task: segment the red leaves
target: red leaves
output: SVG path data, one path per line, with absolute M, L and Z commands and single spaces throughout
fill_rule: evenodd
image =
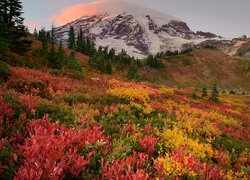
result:
M 118 160 L 114 160 L 114 162 L 107 162 L 103 165 L 102 170 L 102 178 L 105 179 L 119 179 L 123 180 L 128 179 L 138 179 L 144 180 L 149 178 L 148 175 L 144 169 L 146 166 L 147 168 L 147 162 L 149 159 L 148 155 L 147 155 L 143 153 L 138 153 L 134 152 L 133 155 L 129 156 L 125 159 L 119 162 Z
M 142 148 L 146 153 L 150 155 L 154 153 L 155 149 L 155 144 L 157 143 L 157 139 L 151 136 L 146 136 L 141 140 L 139 140 L 139 142 Z
M 249 143 L 250 143 L 250 127 L 229 127 L 225 125 L 221 125 L 221 127 L 219 124 L 219 129 L 230 136 L 232 136 L 233 137 Z
M 12 71 L 14 75 L 14 76 L 9 79 L 7 83 L 10 87 L 14 88 L 18 91 L 27 93 L 28 92 L 32 93 L 34 95 L 41 95 L 49 98 L 54 96 L 56 94 L 61 94 L 62 91 L 78 91 L 77 84 L 80 83 L 76 80 L 74 80 L 69 78 L 61 77 L 55 77 L 51 75 L 44 73 L 40 71 L 30 69 L 16 68 L 12 67 Z
M 104 142 L 108 140 L 103 134 L 100 127 L 94 125 L 92 129 L 83 129 L 85 130 L 74 131 L 65 127 L 64 126 L 60 127 L 59 122 L 51 123 L 47 116 L 45 119 L 37 120 L 32 120 L 29 125 L 28 129 L 30 138 L 26 140 L 24 144 L 21 148 L 24 157 L 23 161 L 25 162 L 24 165 L 19 168 L 16 179 L 35 179 L 39 178 L 46 179 L 61 179 L 65 176 L 67 172 L 71 172 L 72 176 L 78 176 L 85 167 L 90 163 L 90 159 L 94 152 L 93 151 L 87 154 L 87 160 L 84 156 L 80 156 L 79 153 L 85 146 L 86 142 L 90 143 L 94 143 L 98 141 L 102 141 Z
M 25 107 L 25 112 L 28 113 L 35 109 L 40 103 L 40 99 L 37 98 L 33 96 L 29 95 L 24 95 L 21 99 L 20 101 L 21 105 Z
M 150 104 L 151 107 L 156 110 L 161 111 L 166 111 L 166 107 L 163 105 L 159 103 L 155 102 L 152 101 Z
M 130 135 L 134 135 L 135 131 L 135 126 L 130 120 L 127 125 L 126 125 L 124 129 L 122 129 L 121 134 L 124 135 L 129 134 Z

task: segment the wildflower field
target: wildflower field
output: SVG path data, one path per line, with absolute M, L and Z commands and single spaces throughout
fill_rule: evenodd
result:
M 181 90 L 149 83 L 139 83 L 105 77 L 97 78 L 86 77 L 79 79 L 49 73 L 36 70 L 14 67 L 10 67 L 11 75 L 0 83 L 0 175 L 1 179 L 106 179 L 222 179 L 250 179 L 250 100 L 248 96 L 238 95 L 220 94 L 218 103 L 208 101 L 208 97 L 203 97 L 198 90 L 194 99 L 189 90 Z

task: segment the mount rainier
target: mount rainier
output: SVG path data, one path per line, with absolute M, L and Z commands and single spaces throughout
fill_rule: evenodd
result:
M 85 15 L 65 25 L 55 28 L 55 33 L 57 40 L 62 40 L 64 44 L 66 44 L 70 27 L 73 26 L 76 34 L 82 29 L 85 36 L 95 43 L 98 48 L 100 46 L 105 47 L 114 48 L 118 54 L 123 48 L 129 55 L 140 59 L 145 57 L 150 54 L 156 54 L 156 53 L 168 50 L 174 51 L 184 49 L 199 44 L 208 40 L 221 40 L 222 38 L 212 33 L 199 31 L 197 32 L 193 32 L 186 23 L 177 18 L 171 16 L 133 3 L 114 1 L 101 1 L 90 4 L 90 8 L 95 9 L 95 13 Z

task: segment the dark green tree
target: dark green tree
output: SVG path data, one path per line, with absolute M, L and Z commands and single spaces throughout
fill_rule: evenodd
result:
M 208 96 L 207 92 L 207 88 L 205 84 L 202 89 L 202 97 L 207 97 Z
M 63 67 L 64 61 L 64 54 L 65 52 L 62 44 L 62 40 L 61 40 L 58 48 L 57 55 L 56 59 L 55 68 L 60 69 Z
M 138 70 L 138 66 L 136 60 L 132 60 L 127 74 L 128 79 L 133 79 L 137 77 L 138 76 L 137 72 Z
M 115 57 L 115 51 L 112 47 L 109 51 L 109 55 L 108 53 L 109 59 L 110 57 L 113 61 Z
M 23 7 L 22 6 L 22 2 L 19 0 L 4 0 L 7 6 L 7 15 L 6 15 L 7 19 L 7 24 L 9 28 L 14 27 L 22 31 L 24 30 L 24 28 L 23 24 L 24 18 L 22 16 L 23 12 L 22 11 Z M 5 8 L 5 13 L 6 13 L 6 9 Z
M 48 58 L 49 66 L 53 68 L 54 68 L 58 65 L 56 65 L 56 60 L 57 56 L 56 58 L 55 43 L 54 29 L 54 25 L 53 24 L 51 30 L 50 35 L 51 33 L 50 37 L 51 41 L 51 45 L 50 52 L 48 54 Z
M 38 35 L 38 33 L 36 28 L 34 28 L 34 33 L 33 34 L 36 38 Z
M 78 71 L 82 72 L 82 67 L 79 63 L 75 55 L 75 53 L 72 49 L 70 56 L 66 59 L 66 62 L 67 68 Z
M 52 39 L 51 38 L 51 33 L 48 31 L 47 30 L 46 35 L 48 43 L 51 43 Z
M 76 50 L 80 52 L 84 53 L 85 45 L 84 37 L 83 36 L 83 32 L 81 28 L 80 30 L 77 37 L 76 46 Z
M 44 27 L 41 27 L 43 28 L 39 31 L 38 38 L 42 43 L 41 55 L 42 54 L 44 56 L 46 56 L 48 52 L 48 41 L 46 31 Z
M 105 64 L 106 68 L 105 72 L 109 74 L 112 74 L 112 59 L 108 58 L 107 60 L 106 58 L 106 63 Z
M 163 62 L 158 58 L 152 55 L 149 55 L 147 59 L 146 60 L 146 64 L 150 67 L 155 69 L 159 69 L 163 67 Z
M 211 94 L 209 98 L 209 100 L 215 102 L 219 102 L 219 94 L 217 86 L 217 83 L 215 82 L 213 82 L 212 90 Z
M 22 37 L 26 36 L 27 32 L 25 31 L 25 27 L 23 23 L 24 18 L 22 16 L 23 12 L 22 11 L 22 2 L 19 0 L 1 0 L 0 3 L 0 43 L 9 46 L 6 48 L 10 47 L 12 51 L 14 51 L 18 53 L 23 53 L 27 51 L 30 46 L 32 42 L 27 40 L 22 39 Z
M 75 36 L 75 31 L 73 26 L 71 26 L 68 34 L 68 39 L 67 44 L 69 49 L 73 49 L 74 51 L 76 43 Z

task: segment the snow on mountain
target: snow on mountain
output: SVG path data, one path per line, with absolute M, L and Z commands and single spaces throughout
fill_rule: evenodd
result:
M 171 50 L 180 50 L 185 47 L 189 47 L 209 39 L 216 39 L 221 38 L 214 34 L 202 32 L 200 31 L 196 33 L 189 28 L 186 23 L 170 15 L 168 15 L 134 3 L 123 2 L 119 1 L 99 1 L 88 4 L 88 9 L 94 9 L 95 13 L 87 14 L 65 25 L 55 29 L 55 33 L 58 40 L 62 39 L 65 44 L 70 26 L 74 26 L 76 33 L 83 29 L 84 35 L 94 42 L 98 48 L 100 46 L 105 47 L 114 48 L 118 54 L 123 49 L 130 55 L 140 59 L 145 57 L 150 54 L 155 54 L 162 51 Z

